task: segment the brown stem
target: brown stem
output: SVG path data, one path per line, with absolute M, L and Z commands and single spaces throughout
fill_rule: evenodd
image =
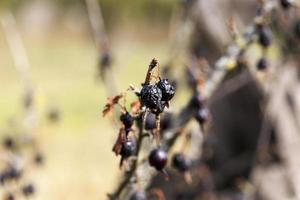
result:
M 148 69 L 145 80 L 143 85 L 149 85 L 151 80 L 151 73 L 153 69 L 157 66 L 158 62 L 155 58 L 153 58 L 150 63 Z

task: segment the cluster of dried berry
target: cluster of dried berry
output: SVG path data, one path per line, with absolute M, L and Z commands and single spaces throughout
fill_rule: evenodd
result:
M 25 138 L 15 138 L 8 136 L 3 138 L 2 145 L 2 150 L 1 152 L 5 158 L 5 159 L 1 165 L 0 178 L 0 183 L 4 191 L 4 200 L 13 200 L 22 195 L 26 198 L 30 197 L 35 193 L 35 189 L 34 185 L 30 182 L 26 183 L 28 178 L 26 175 L 27 171 L 26 170 L 30 165 L 34 165 L 39 166 L 43 164 L 44 158 L 42 153 L 37 150 L 35 146 L 33 141 L 29 138 L 23 139 Z M 31 157 L 31 161 L 28 163 L 24 161 L 28 158 L 25 158 L 24 152 L 26 147 L 30 147 L 32 149 L 33 155 L 28 155 Z
M 161 79 L 156 83 L 152 85 L 144 85 L 140 92 L 140 97 L 142 105 L 149 109 L 152 113 L 159 114 L 163 112 L 165 107 L 169 105 L 169 102 L 173 97 L 175 93 L 175 87 L 170 84 L 168 80 L 169 79 Z

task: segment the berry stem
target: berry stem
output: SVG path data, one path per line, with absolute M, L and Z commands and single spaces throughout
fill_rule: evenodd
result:
M 151 78 L 151 73 L 153 69 L 157 66 L 158 62 L 155 58 L 153 58 L 150 63 L 148 69 L 146 76 L 145 81 L 143 85 L 149 85 Z
M 156 115 L 156 129 L 155 131 L 156 143 L 158 147 L 160 144 L 160 115 Z

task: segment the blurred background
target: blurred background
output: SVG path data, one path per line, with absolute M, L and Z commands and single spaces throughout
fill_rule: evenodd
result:
M 102 118 L 102 109 L 106 101 L 107 95 L 101 81 L 96 79 L 99 56 L 93 37 L 84 0 L 0 0 L 0 15 L 3 16 L 8 11 L 13 13 L 29 61 L 33 84 L 36 89 L 34 100 L 39 121 L 36 132 L 38 142 L 45 156 L 45 165 L 31 176 L 31 180 L 36 186 L 36 199 L 105 199 L 105 194 L 110 191 L 117 177 L 119 159 L 114 156 L 111 150 L 116 134 L 109 121 Z M 100 0 L 103 16 L 113 55 L 114 71 L 119 91 L 124 91 L 130 83 L 138 86 L 144 78 L 145 68 L 154 56 L 163 62 L 168 51 L 168 32 L 172 9 L 175 3 L 171 0 L 132 0 L 128 1 L 108 0 Z M 14 133 L 14 126 L 21 121 L 25 114 L 23 107 L 24 86 L 16 69 L 3 26 L 0 29 L 0 91 L 0 124 L 1 136 Z M 60 120 L 56 123 L 51 123 L 47 117 L 51 109 L 59 110 Z
M 259 1 L 221 0 L 76 0 L 0 0 L 0 138 L 2 143 L 0 150 L 0 174 L 1 194 L 18 191 L 21 184 L 32 183 L 36 191 L 34 195 L 35 199 L 106 199 L 106 194 L 112 191 L 120 180 L 119 158 L 111 151 L 120 127 L 119 118 L 102 118 L 102 111 L 108 97 L 127 90 L 130 84 L 138 86 L 144 81 L 146 70 L 152 57 L 158 59 L 161 65 L 161 75 L 177 83 L 175 96 L 171 103 L 169 119 L 174 119 L 168 125 L 171 130 L 177 119 L 183 120 L 184 128 L 180 127 L 179 140 L 171 150 L 170 156 L 182 146 L 181 153 L 185 153 L 192 162 L 190 172 L 195 181 L 190 183 L 168 165 L 171 181 L 165 182 L 160 174 L 151 178 L 149 189 L 163 192 L 167 199 L 273 199 L 299 199 L 300 191 L 299 160 L 297 155 L 300 151 L 299 128 L 299 80 L 300 25 L 298 1 L 280 0 Z M 215 73 L 218 80 L 212 79 L 218 84 L 211 86 L 213 93 L 205 100 L 201 95 L 208 87 L 204 86 Z M 33 188 L 28 187 L 21 190 L 24 195 L 17 199 L 27 199 Z M 15 182 L 20 168 L 24 175 L 20 182 Z M 132 101 L 135 95 L 128 95 L 127 106 Z M 31 165 L 33 159 L 36 165 L 43 163 L 40 168 Z M 218 65 L 214 65 L 224 53 Z

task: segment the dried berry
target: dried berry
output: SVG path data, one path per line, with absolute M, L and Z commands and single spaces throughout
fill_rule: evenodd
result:
M 266 48 L 270 46 L 272 41 L 271 35 L 271 31 L 269 29 L 263 28 L 261 29 L 259 29 L 258 36 L 258 41 L 260 44 L 262 46 Z
M 127 158 L 133 155 L 134 155 L 134 154 L 136 150 L 136 145 L 135 141 L 129 140 L 125 142 L 122 146 L 122 148 L 120 153 L 123 158 Z
M 148 108 L 155 112 L 159 113 L 163 111 L 164 107 L 164 105 L 162 101 L 162 91 L 155 85 L 144 85 L 140 93 L 141 103 Z
M 257 69 L 260 70 L 264 70 L 268 67 L 268 63 L 266 59 L 264 58 L 263 58 L 259 59 L 259 61 L 257 63 Z
M 157 86 L 162 92 L 162 101 L 166 101 L 167 102 L 171 100 L 175 94 L 175 87 L 169 83 L 168 79 L 164 79 L 160 80 L 157 84 Z
M 178 153 L 173 156 L 172 163 L 173 167 L 177 169 L 177 170 L 181 172 L 185 172 L 189 170 L 191 166 L 191 162 L 185 158 L 183 154 Z
M 210 113 L 208 108 L 200 108 L 197 112 L 195 116 L 195 118 L 198 122 L 200 125 L 203 125 L 206 121 L 207 123 Z
M 280 5 L 281 5 L 283 9 L 287 9 L 291 7 L 291 5 L 292 5 L 290 0 L 280 0 Z
M 167 152 L 161 148 L 157 148 L 159 149 L 155 149 L 150 152 L 149 159 L 150 166 L 151 166 L 157 169 L 158 170 L 162 170 L 165 166 L 167 163 L 168 158 L 167 157 Z
M 37 152 L 34 158 L 34 160 L 35 164 L 39 165 L 43 164 L 44 160 L 43 154 L 38 152 L 38 154 Z
M 7 149 L 13 149 L 15 146 L 15 142 L 12 137 L 6 136 L 8 137 L 4 138 L 3 142 L 3 146 Z
M 131 117 L 130 113 L 126 112 L 120 116 L 120 121 L 124 124 L 126 131 L 129 131 L 131 128 L 133 124 L 134 120 L 132 116 Z
M 23 186 L 22 191 L 23 193 L 26 197 L 30 196 L 34 194 L 35 190 L 34 186 L 32 184 L 28 184 L 28 185 Z
M 103 67 L 107 67 L 111 65 L 111 57 L 109 53 L 107 52 L 106 52 L 102 54 L 100 60 L 100 66 Z

